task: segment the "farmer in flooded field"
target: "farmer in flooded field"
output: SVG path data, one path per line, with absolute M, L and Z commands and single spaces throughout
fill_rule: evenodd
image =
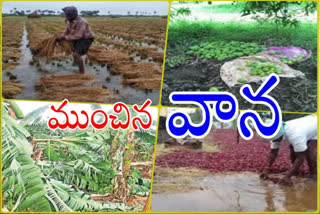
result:
M 279 150 L 281 141 L 285 141 L 289 144 L 290 152 L 290 157 L 292 166 L 286 175 L 282 178 L 280 183 L 285 184 L 292 184 L 291 177 L 299 173 L 299 169 L 306 158 L 311 178 L 317 180 L 317 115 L 311 115 L 288 121 L 283 123 L 278 133 L 271 141 L 271 148 L 269 156 L 265 167 L 262 174 L 259 177 L 263 179 L 267 179 L 272 165 L 276 159 L 278 155 Z
M 76 7 L 72 6 L 70 6 L 62 9 L 65 15 L 67 23 L 67 26 L 65 31 L 62 35 L 57 38 L 58 41 L 63 40 L 71 41 L 73 44 L 73 55 L 74 63 L 79 67 L 79 71 L 80 73 L 84 73 L 85 72 L 84 63 L 82 56 L 86 54 L 94 39 L 93 34 L 89 25 L 87 21 L 83 18 L 79 16 Z

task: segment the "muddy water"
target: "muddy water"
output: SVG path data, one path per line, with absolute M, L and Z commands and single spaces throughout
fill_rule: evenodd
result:
M 101 34 L 104 36 L 108 36 L 106 37 L 115 41 L 122 41 L 126 43 L 127 44 L 134 45 L 140 47 L 148 47 L 157 48 L 157 51 L 160 52 L 164 52 L 164 48 L 154 44 L 146 42 L 130 41 L 116 35 L 109 35 Z M 134 52 L 129 55 L 134 58 L 134 62 L 154 62 L 153 58 L 152 57 L 142 58 L 139 54 L 138 52 Z M 113 48 L 116 46 L 111 44 L 105 45 L 107 44 L 100 44 L 106 47 Z M 120 44 L 117 48 L 121 50 L 124 50 L 124 46 L 123 48 Z M 151 37 L 145 37 L 145 39 L 151 39 Z M 161 64 L 160 65 L 161 67 Z
M 150 57 L 145 58 L 141 57 L 141 56 L 138 52 L 134 52 L 129 55 L 132 57 L 133 57 L 133 61 L 136 62 L 154 62 L 152 58 Z
M 163 51 L 163 48 L 155 44 L 153 44 L 149 42 L 141 42 L 132 40 L 128 40 L 122 37 L 115 35 L 107 35 L 107 37 L 115 41 L 123 41 L 127 44 L 139 46 L 144 47 L 151 47 L 158 48 L 158 51 Z
M 28 46 L 28 33 L 25 26 L 21 43 L 21 52 L 23 57 L 19 60 L 19 64 L 12 72 L 17 78 L 19 82 L 25 85 L 24 91 L 13 98 L 18 99 L 22 99 L 39 100 L 39 94 L 35 87 L 35 86 L 41 77 L 53 75 L 60 75 L 77 73 L 78 69 L 74 66 L 72 66 L 72 61 L 71 59 L 51 61 L 49 62 L 41 62 L 39 66 L 35 65 L 36 64 L 30 65 L 29 63 L 32 59 L 32 54 Z M 121 101 L 130 104 L 142 104 L 148 98 L 152 100 L 152 104 L 157 104 L 159 99 L 159 90 L 148 91 L 135 89 L 130 87 L 127 87 L 121 84 L 122 76 L 120 75 L 111 75 L 107 68 L 107 65 L 101 65 L 92 63 L 86 64 L 86 73 L 95 75 L 95 81 L 90 82 L 88 86 L 97 87 L 104 87 L 113 92 L 113 98 L 111 99 L 106 97 L 105 102 L 114 102 Z M 3 81 L 8 80 L 8 76 L 3 71 Z
M 261 181 L 256 173 L 238 173 L 232 174 L 216 175 L 204 177 L 192 178 L 188 182 L 184 181 L 185 185 L 189 186 L 189 190 L 184 188 L 184 192 L 175 191 L 172 186 L 173 182 L 177 185 L 182 183 L 177 177 L 173 178 L 155 177 L 154 185 L 153 189 L 159 191 L 152 194 L 152 202 L 151 207 L 152 211 L 188 211 L 192 212 L 227 211 L 256 211 L 260 212 L 265 211 L 315 211 L 317 207 L 317 190 L 316 183 L 312 183 L 305 179 L 295 179 L 295 185 L 291 187 L 281 186 L 268 181 Z M 171 183 L 170 190 L 166 190 L 166 183 Z M 161 185 L 163 191 L 156 187 Z

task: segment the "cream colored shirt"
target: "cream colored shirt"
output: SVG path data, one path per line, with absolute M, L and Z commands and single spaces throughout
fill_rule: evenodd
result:
M 307 142 L 310 140 L 317 140 L 317 116 L 315 115 L 310 115 L 303 117 L 285 122 L 286 124 L 285 129 L 285 133 L 282 139 L 292 145 L 295 152 L 303 152 L 307 150 Z M 271 149 L 276 149 L 280 148 L 280 142 L 275 142 L 271 141 Z

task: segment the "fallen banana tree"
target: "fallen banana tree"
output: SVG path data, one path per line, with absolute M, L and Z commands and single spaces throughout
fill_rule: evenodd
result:
M 8 102 L 2 107 L 2 173 L 4 208 L 11 212 L 71 212 L 75 211 L 88 212 L 98 211 L 102 212 L 125 211 L 142 211 L 150 190 L 151 164 L 154 140 L 154 133 L 143 131 L 124 130 L 116 131 L 110 128 L 99 130 L 90 129 L 84 130 L 50 130 L 42 118 L 48 106 L 38 108 L 19 121 L 12 117 L 12 103 Z M 136 201 L 134 196 L 142 196 L 142 201 Z M 147 171 L 150 176 L 145 177 Z

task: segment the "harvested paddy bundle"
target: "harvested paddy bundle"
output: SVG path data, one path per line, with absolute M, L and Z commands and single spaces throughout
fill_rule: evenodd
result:
M 94 79 L 94 75 L 88 74 L 67 74 L 69 75 L 50 76 L 46 77 L 42 77 L 37 85 L 40 89 L 43 85 L 43 87 L 72 87 L 81 85 L 89 81 Z
M 101 63 L 108 63 L 106 64 L 111 65 L 115 64 L 115 62 L 119 63 L 123 63 L 131 61 L 132 59 L 128 54 L 119 50 L 113 49 L 106 49 L 105 47 L 96 45 L 92 45 L 89 50 L 88 55 L 88 59 L 91 60 Z
M 68 74 L 70 75 L 50 76 L 46 77 L 42 77 L 36 87 L 40 92 L 40 100 L 62 100 L 66 98 L 70 101 L 87 102 L 104 102 L 108 96 L 110 92 L 106 89 L 97 87 L 90 86 L 95 82 L 94 75 L 86 74 Z
M 157 78 L 151 78 L 145 79 L 141 78 L 125 79 L 124 79 L 120 82 L 125 85 L 129 85 L 136 88 L 147 90 L 157 90 L 160 88 L 161 84 L 161 80 L 159 80 L 159 78 L 155 77 Z
M 73 46 L 72 42 L 64 40 L 59 41 L 55 38 L 57 37 L 52 37 L 44 39 L 40 42 L 34 47 L 33 52 L 37 57 L 43 57 L 50 58 L 57 54 L 62 54 L 69 55 L 71 54 L 73 50 Z
M 24 87 L 24 85 L 22 84 L 17 83 L 10 81 L 3 81 L 2 86 L 2 94 L 4 98 L 13 98 L 14 95 L 21 93 Z
M 133 62 L 129 63 L 123 63 L 121 64 L 119 63 L 111 67 L 110 73 L 115 74 L 120 74 L 124 77 L 122 81 L 123 84 L 132 86 L 133 87 L 141 89 L 154 90 L 159 90 L 161 85 L 161 76 L 162 72 L 160 67 L 155 63 L 145 62 Z
M 19 65 L 20 64 L 16 62 L 4 63 L 3 61 L 2 67 L 2 71 L 5 72 L 9 72 L 11 71 Z

